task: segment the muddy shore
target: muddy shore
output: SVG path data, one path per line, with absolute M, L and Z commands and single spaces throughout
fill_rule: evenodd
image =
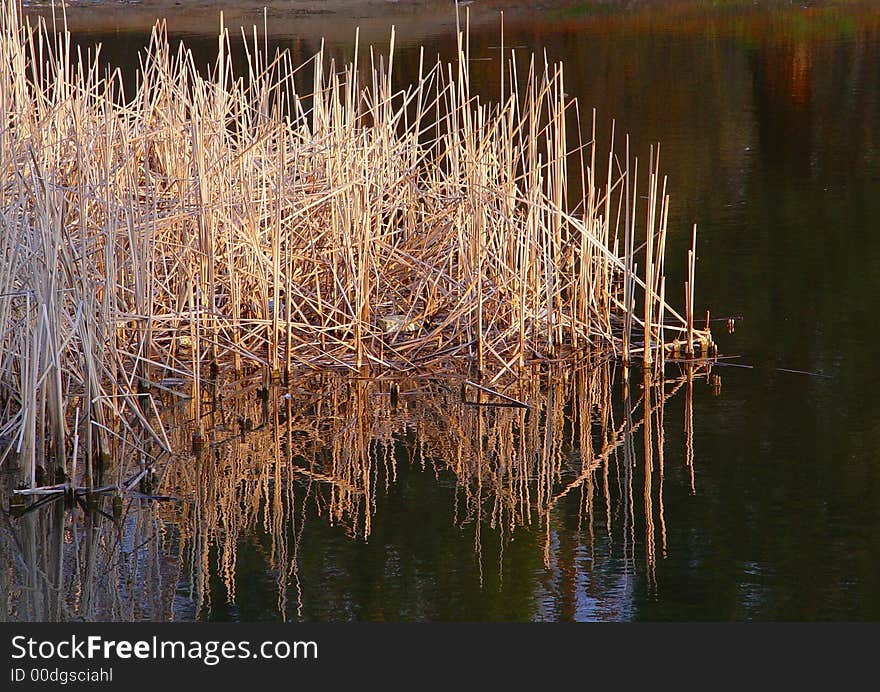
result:
M 262 0 L 69 0 L 66 4 L 67 25 L 75 32 L 100 34 L 148 31 L 159 18 L 166 18 L 169 31 L 176 34 L 214 35 L 222 12 L 226 26 L 236 34 L 242 26 L 249 32 L 255 26 L 261 28 L 265 23 L 273 37 L 304 36 L 323 37 L 332 43 L 350 41 L 356 26 L 365 41 L 386 40 L 391 24 L 396 27 L 398 36 L 417 41 L 453 31 L 456 24 L 456 2 L 452 0 Z M 788 0 L 724 0 L 720 3 L 695 0 L 467 0 L 458 3 L 462 22 L 466 13 L 472 26 L 497 25 L 503 11 L 505 25 L 525 27 L 550 22 L 563 22 L 583 26 L 608 20 L 610 16 L 638 13 L 659 13 L 684 17 L 727 10 L 732 6 L 745 5 L 757 11 L 775 7 L 809 12 L 840 5 L 854 6 L 865 5 L 865 0 L 800 0 L 794 5 Z M 26 13 L 51 17 L 53 10 L 49 1 L 37 0 L 26 3 Z M 53 11 L 60 17 L 60 2 Z
M 303 35 L 323 36 L 330 40 L 345 40 L 352 36 L 354 27 L 359 27 L 364 38 L 387 36 L 389 26 L 394 25 L 399 33 L 411 39 L 445 32 L 456 25 L 455 1 L 450 0 L 278 0 L 271 2 L 256 0 L 182 0 L 96 1 L 84 0 L 67 3 L 66 12 L 69 26 L 73 31 L 103 34 L 113 32 L 142 32 L 151 28 L 158 18 L 166 18 L 170 32 L 186 34 L 212 34 L 218 25 L 221 11 L 226 26 L 235 31 L 240 27 L 262 27 L 265 20 L 274 36 Z M 460 4 L 462 21 L 466 8 L 473 26 L 497 21 L 503 10 L 506 21 L 522 22 L 538 16 L 563 15 L 581 2 L 533 2 L 493 0 L 477 0 Z M 26 12 L 50 17 L 52 11 L 48 3 L 30 3 Z

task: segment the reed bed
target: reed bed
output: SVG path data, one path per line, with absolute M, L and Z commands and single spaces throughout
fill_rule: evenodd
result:
M 598 150 L 595 121 L 582 137 L 578 104 L 566 94 L 563 65 L 532 58 L 524 72 L 515 56 L 504 62 L 498 103 L 488 103 L 470 90 L 466 33 L 460 33 L 458 60 L 451 64 L 421 62 L 416 83 L 395 87 L 393 31 L 386 54 L 338 66 L 321 52 L 300 66 L 286 52 L 270 53 L 259 35 L 246 37 L 246 65 L 233 65 L 229 32 L 220 25 L 217 62 L 203 75 L 185 47 L 172 48 L 163 23 L 157 24 L 142 56 L 135 86 L 123 84 L 119 71 L 100 67 L 99 48 L 74 49 L 69 32 L 24 18 L 18 0 L 4 0 L 0 17 L 0 294 L 0 456 L 22 460 L 27 487 L 80 475 L 89 490 L 111 454 L 132 453 L 147 467 L 170 448 L 153 397 L 180 380 L 193 381 L 192 418 L 199 421 L 200 388 L 208 378 L 258 367 L 272 377 L 305 369 L 415 372 L 471 370 L 488 385 L 519 376 L 526 364 L 575 352 L 610 353 L 625 361 L 663 362 L 664 355 L 707 355 L 712 337 L 693 327 L 693 264 L 683 318 L 666 300 L 664 259 L 669 203 L 657 149 L 650 152 L 646 201 L 640 195 L 637 160 Z M 581 181 L 576 200 L 570 192 L 573 178 Z

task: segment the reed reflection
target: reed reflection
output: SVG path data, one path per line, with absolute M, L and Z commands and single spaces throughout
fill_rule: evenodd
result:
M 172 558 L 176 550 L 178 524 L 158 515 L 156 504 L 134 499 L 123 515 L 116 520 L 109 512 L 110 499 L 106 497 L 85 511 L 67 506 L 61 496 L 54 496 L 33 511 L 14 519 L 5 514 L 0 535 L 0 554 L 3 564 L 0 579 L 0 596 L 5 607 L 0 608 L 0 617 L 7 621 L 28 622 L 85 621 L 162 621 L 174 619 L 177 567 Z
M 109 495 L 92 498 L 89 507 L 65 508 L 64 497 L 4 522 L 2 541 L 5 613 L 13 621 L 210 619 L 218 605 L 227 610 L 239 600 L 243 571 L 261 570 L 267 591 L 274 593 L 276 618 L 302 619 L 310 611 L 304 593 L 314 593 L 314 568 L 301 569 L 302 536 L 319 524 L 343 529 L 353 544 L 370 543 L 377 518 L 403 470 L 429 475 L 437 485 L 453 485 L 451 514 L 460 534 L 471 535 L 480 587 L 486 565 L 504 579 L 505 553 L 516 539 L 534 540 L 551 592 L 566 591 L 574 605 L 585 579 L 581 554 L 600 564 L 596 551 L 619 555 L 627 573 L 644 579 L 649 589 L 657 589 L 655 567 L 668 552 L 664 511 L 665 407 L 683 388 L 687 449 L 671 452 L 687 464 L 689 483 L 694 484 L 693 382 L 709 375 L 709 365 L 691 364 L 666 379 L 649 370 L 629 383 L 611 363 L 545 364 L 518 380 L 491 388 L 463 378 L 360 378 L 342 374 L 306 374 L 290 386 L 268 384 L 261 378 L 201 389 L 205 443 L 159 467 L 155 486 L 163 495 L 126 497 L 124 508 Z M 167 393 L 165 426 L 174 449 L 189 450 L 194 424 L 179 395 Z M 389 548 L 398 564 L 409 559 L 402 551 Z M 239 560 L 244 546 L 249 554 L 246 567 Z M 174 497 L 180 500 L 160 502 L 148 498 Z

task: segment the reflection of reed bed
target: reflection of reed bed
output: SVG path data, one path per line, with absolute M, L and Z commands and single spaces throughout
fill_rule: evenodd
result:
M 208 578 L 215 568 L 226 585 L 228 599 L 235 600 L 237 553 L 245 537 L 265 536 L 260 544 L 268 569 L 277 577 L 280 612 L 285 612 L 287 598 L 299 596 L 298 554 L 301 537 L 308 521 L 325 521 L 345 527 L 352 540 L 369 540 L 375 515 L 382 512 L 382 497 L 395 482 L 401 464 L 412 464 L 456 487 L 455 523 L 474 533 L 475 549 L 481 552 L 481 531 L 493 531 L 505 545 L 517 531 L 539 531 L 544 535 L 545 565 L 554 564 L 551 538 L 561 513 L 575 513 L 578 530 L 591 542 L 597 534 L 620 542 L 627 559 L 635 564 L 637 544 L 650 582 L 658 554 L 664 558 L 667 550 L 663 499 L 664 465 L 664 404 L 684 387 L 689 421 L 694 368 L 678 378 L 660 380 L 647 371 L 643 383 L 628 387 L 622 401 L 615 393 L 614 369 L 608 362 L 573 368 L 554 365 L 497 391 L 528 407 L 495 406 L 506 399 L 437 378 L 377 380 L 359 379 L 344 375 L 315 375 L 299 381 L 303 391 L 294 398 L 273 387 L 265 401 L 254 395 L 224 401 L 224 412 L 212 414 L 230 421 L 248 421 L 249 431 L 241 434 L 234 425 L 210 427 L 206 448 L 190 462 L 170 464 L 161 480 L 164 491 L 187 498 L 180 521 L 181 553 L 198 607 L 209 608 Z M 689 439 L 685 462 L 693 472 L 693 448 Z M 186 429 L 181 428 L 180 444 L 187 442 Z
M 455 486 L 454 521 L 464 532 L 472 532 L 479 561 L 485 531 L 500 537 L 502 550 L 517 532 L 539 532 L 546 568 L 552 573 L 563 559 L 554 546 L 560 522 L 576 522 L 578 534 L 590 545 L 597 540 L 613 541 L 631 564 L 653 580 L 655 562 L 667 554 L 663 484 L 665 476 L 665 403 L 684 387 L 686 450 L 672 454 L 684 459 L 693 484 L 692 391 L 697 372 L 691 367 L 680 377 L 662 380 L 647 371 L 641 384 L 631 383 L 620 397 L 612 364 L 602 362 L 542 367 L 498 390 L 437 378 L 362 379 L 342 374 L 305 374 L 292 388 L 266 387 L 261 379 L 203 388 L 205 445 L 158 467 L 154 490 L 183 501 L 158 503 L 143 499 L 100 496 L 70 512 L 59 495 L 45 499 L 49 506 L 4 522 L 1 544 L 4 568 L 0 582 L 10 618 L 25 620 L 111 619 L 115 620 L 199 618 L 211 610 L 212 579 L 221 578 L 229 601 L 236 601 L 241 546 L 255 544 L 277 585 L 277 611 L 286 617 L 302 608 L 299 558 L 302 535 L 312 521 L 344 526 L 352 541 L 367 541 L 403 463 Z M 188 405 L 166 406 L 163 422 L 173 448 L 186 449 L 192 439 Z M 166 393 L 166 405 L 179 397 Z M 505 406 L 513 398 L 524 406 Z
M 161 621 L 175 618 L 175 609 L 184 613 L 187 609 L 175 594 L 179 575 L 177 562 L 168 558 L 177 551 L 177 527 L 158 517 L 156 504 L 135 500 L 114 512 L 109 498 L 101 500 L 87 512 L 71 511 L 60 498 L 54 498 L 44 507 L 12 521 L 5 515 L 0 530 L 0 610 L 5 620 L 24 622 L 85 621 Z
M 73 480 L 91 492 L 105 460 L 135 448 L 144 469 L 169 450 L 149 400 L 176 378 L 192 380 L 197 403 L 203 379 L 227 369 L 260 366 L 273 373 L 301 368 L 425 372 L 471 365 L 488 377 L 515 376 L 527 362 L 588 350 L 649 361 L 671 342 L 708 345 L 708 332 L 693 333 L 693 269 L 691 265 L 684 318 L 665 302 L 664 253 L 669 200 L 655 149 L 640 180 L 636 160 L 600 154 L 591 128 L 582 131 L 577 103 L 566 96 L 562 65 L 511 60 L 504 66 L 498 104 L 487 102 L 469 91 L 467 38 L 455 65 L 423 63 L 416 82 L 397 89 L 393 78 L 393 34 L 387 60 L 373 52 L 351 65 L 327 64 L 322 54 L 300 67 L 287 54 L 269 55 L 255 34 L 244 65 L 232 66 L 226 32 L 219 36 L 217 61 L 205 77 L 184 48 L 172 49 L 160 24 L 143 56 L 137 86 L 122 84 L 118 73 L 101 69 L 95 51 L 74 53 L 69 35 L 22 22 L 18 2 L 10 0 L 0 10 L 0 211 L 5 231 L 0 242 L 0 426 L 4 458 L 20 458 L 27 487 L 39 486 L 38 469 L 45 469 L 46 482 Z M 578 198 L 568 185 L 580 178 Z

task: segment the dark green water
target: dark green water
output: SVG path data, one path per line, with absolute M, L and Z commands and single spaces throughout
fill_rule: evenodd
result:
M 720 395 L 699 378 L 693 385 L 693 460 L 689 460 L 684 390 L 665 403 L 662 496 L 656 449 L 646 462 L 642 429 L 634 432 L 625 449 L 596 468 L 590 503 L 581 492 L 567 494 L 543 517 L 526 512 L 530 520 L 492 521 L 492 493 L 475 506 L 463 488 L 481 475 L 453 473 L 443 452 L 416 453 L 420 436 L 439 424 L 421 414 L 397 431 L 388 456 L 368 469 L 373 492 L 354 514 L 333 515 L 332 493 L 319 484 L 287 483 L 273 506 L 274 483 L 235 496 L 243 514 L 149 507 L 120 534 L 121 558 L 94 580 L 120 598 L 92 601 L 103 619 L 316 620 L 880 620 L 880 417 L 876 307 L 880 293 L 880 23 L 879 13 L 790 9 L 766 15 L 733 11 L 681 16 L 661 11 L 591 17 L 575 13 L 507 24 L 505 43 L 565 61 L 569 92 L 588 110 L 595 105 L 603 134 L 612 116 L 646 157 L 649 144 L 659 140 L 672 199 L 669 284 L 680 285 L 691 223 L 698 223 L 697 314 L 740 317 L 732 334 L 718 321 L 712 326 L 722 354 L 738 356 L 712 369 L 722 379 Z M 498 26 L 475 27 L 472 42 L 475 74 L 491 93 L 497 71 Z M 57 610 L 36 608 L 10 580 L 5 589 L 10 619 L 51 619 L 91 612 L 76 598 Z M 415 74 L 416 42 L 451 55 L 454 42 L 447 26 L 410 41 L 399 35 L 399 79 Z M 4 523 L 3 550 L 13 566 L 28 536 L 50 531 L 51 514 Z M 100 36 L 111 61 L 128 62 L 144 36 Z M 318 46 L 313 37 L 276 36 L 280 45 L 294 45 L 305 57 Z M 68 516 L 63 539 L 68 543 L 95 530 Z M 617 424 L 625 417 L 619 372 L 610 385 Z M 62 587 L 75 588 L 82 565 L 64 564 Z M 208 58 L 214 39 L 186 36 Z M 565 468 L 552 483 L 558 491 L 578 473 Z M 201 515 L 212 516 L 210 528 L 186 528 Z M 113 585 L 119 576 L 136 575 L 136 585 Z M 448 415 L 474 416 L 473 410 L 452 408 Z M 634 372 L 631 388 L 638 391 L 641 373 Z M 344 56 L 349 44 L 330 46 Z M 610 490 L 601 489 L 607 471 Z

